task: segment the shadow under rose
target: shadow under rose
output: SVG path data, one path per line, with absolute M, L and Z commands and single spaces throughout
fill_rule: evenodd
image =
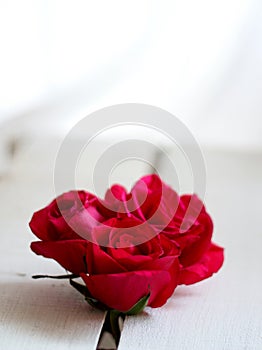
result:
M 180 298 L 188 298 L 193 297 L 198 295 L 198 293 L 194 287 L 195 286 L 191 286 L 179 285 L 175 290 L 173 296 L 173 298 L 177 299 Z
M 55 345 L 56 348 L 63 349 L 74 346 L 79 346 L 76 348 L 93 349 L 98 340 L 104 318 L 104 312 L 92 308 L 85 302 L 84 298 L 65 282 L 55 281 L 48 281 L 36 281 L 5 283 L 0 283 L 0 335 L 3 348 L 14 348 L 16 347 L 29 349 L 37 347 L 46 349 Z

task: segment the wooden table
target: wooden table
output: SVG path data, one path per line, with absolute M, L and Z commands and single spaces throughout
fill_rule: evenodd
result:
M 206 204 L 215 221 L 215 240 L 225 247 L 225 263 L 220 273 L 207 280 L 192 286 L 182 286 L 177 288 L 173 296 L 164 307 L 157 309 L 147 308 L 143 314 L 133 317 L 129 317 L 125 320 L 119 350 L 139 349 L 218 350 L 262 350 L 262 252 L 261 204 L 262 192 L 262 153 L 243 153 L 220 151 L 206 151 L 207 173 L 207 189 Z M 35 256 L 29 249 L 30 242 L 35 239 L 27 225 L 33 212 L 48 203 L 54 195 L 52 175 L 57 143 L 40 141 L 35 143 L 24 145 L 15 157 L 9 176 L 0 180 L 1 205 L 0 216 L 1 220 L 0 269 L 0 349 L 96 349 L 99 336 L 105 317 L 104 313 L 93 309 L 86 304 L 81 296 L 64 282 L 48 280 L 32 280 L 31 275 L 40 273 L 61 274 L 61 267 L 53 261 Z

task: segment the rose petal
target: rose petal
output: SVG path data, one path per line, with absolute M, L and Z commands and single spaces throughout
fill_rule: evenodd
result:
M 111 273 L 126 272 L 127 270 L 123 265 L 122 267 L 121 261 L 116 260 L 105 252 L 100 246 L 92 243 L 88 245 L 86 258 L 87 264 L 88 273 L 93 274 L 102 274 Z
M 181 272 L 179 284 L 185 284 L 187 285 L 195 283 L 212 276 L 212 274 L 217 272 L 221 267 L 223 263 L 224 259 L 224 252 L 223 254 L 224 249 L 214 244 L 212 244 L 208 251 L 204 254 L 200 261 L 192 265 L 181 270 Z
M 34 213 L 29 223 L 29 225 L 32 231 L 39 239 L 46 240 L 51 240 L 55 238 L 56 237 L 56 233 L 54 229 L 48 224 L 49 219 L 48 214 L 49 210 L 48 207 L 46 207 Z M 55 201 L 51 202 L 54 203 L 54 202 Z
M 147 262 L 152 262 L 152 257 L 144 255 L 133 255 L 129 253 L 129 252 L 125 250 L 120 248 L 121 249 L 108 248 L 108 251 L 111 256 L 123 266 L 125 267 L 127 271 L 133 271 L 137 269 L 142 265 Z
M 167 271 L 136 271 L 134 272 L 130 272 L 115 274 L 91 275 L 88 276 L 84 274 L 81 275 L 90 293 L 93 297 L 111 308 L 121 311 L 127 311 L 140 299 L 150 292 L 150 297 L 148 305 L 152 307 L 159 307 L 166 303 L 167 299 L 171 296 L 175 288 L 175 282 L 171 273 Z
M 55 260 L 67 270 L 73 273 L 78 274 L 81 272 L 86 272 L 85 258 L 87 251 L 88 242 L 84 240 L 65 240 L 63 241 L 55 241 L 33 242 L 31 244 L 31 248 L 36 254 L 41 255 L 47 258 L 51 258 Z
M 125 201 L 127 196 L 127 192 L 125 188 L 123 186 L 116 184 L 117 185 L 113 185 L 110 189 L 108 189 L 105 196 L 105 200 L 110 203 L 117 202 L 117 200 L 121 201 Z
M 188 233 L 181 234 L 176 237 L 176 241 L 180 246 L 182 250 L 180 258 L 180 263 L 185 267 L 189 266 L 195 263 L 201 259 L 203 255 L 210 247 L 213 229 L 213 223 L 209 215 L 206 213 L 200 215 L 198 219 L 199 224 L 197 224 L 190 229 Z
M 170 222 L 174 215 L 179 201 L 179 197 L 175 191 L 170 187 L 163 182 L 156 174 L 152 174 L 141 178 L 134 186 L 131 191 L 133 200 L 138 203 L 141 203 L 140 208 L 133 213 L 144 220 L 150 220 L 151 224 L 163 225 L 164 227 Z

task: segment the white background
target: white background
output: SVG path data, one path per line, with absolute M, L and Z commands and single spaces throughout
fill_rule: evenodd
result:
M 189 127 L 201 144 L 254 150 L 262 147 L 261 97 L 262 85 L 262 22 L 261 18 L 262 4 L 260 0 L 184 1 L 109 1 L 23 0 L 0 1 L 0 122 L 12 118 L 24 118 L 24 128 L 35 132 L 64 132 L 90 112 L 105 106 L 125 102 L 140 102 L 155 105 L 165 109 L 177 116 Z

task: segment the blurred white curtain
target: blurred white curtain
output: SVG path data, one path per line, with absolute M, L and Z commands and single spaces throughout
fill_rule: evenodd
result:
M 0 1 L 0 32 L 1 44 L 0 67 L 0 122 L 9 118 L 31 115 L 29 127 L 54 132 L 68 129 L 79 119 L 92 110 L 116 103 L 133 102 L 153 104 L 168 110 L 185 122 L 200 142 L 210 145 L 246 148 L 262 148 L 262 64 L 262 14 L 262 4 L 260 0 L 176 1 L 118 1 L 18 0 Z

